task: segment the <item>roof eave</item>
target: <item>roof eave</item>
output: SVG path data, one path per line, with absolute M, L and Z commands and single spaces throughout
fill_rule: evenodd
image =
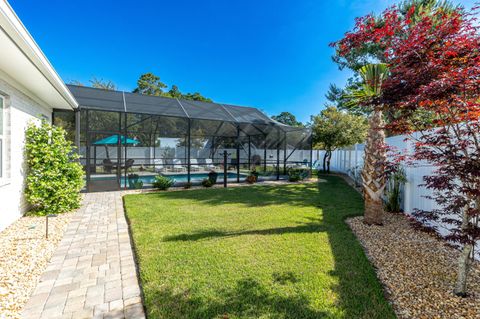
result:
M 77 102 L 60 77 L 32 37 L 11 7 L 6 1 L 0 1 L 0 29 L 6 36 L 3 37 L 4 41 L 10 41 L 15 45 L 18 52 L 15 59 L 9 59 L 8 69 L 4 71 L 8 74 L 32 93 L 51 107 L 69 109 L 74 109 L 78 107 Z M 29 73 L 40 73 L 46 82 L 42 85 L 32 85 L 28 78 Z M 17 68 L 22 72 L 11 72 Z M 24 67 L 28 64 L 32 64 L 28 67 Z M 46 90 L 47 85 L 51 87 Z M 12 47 L 11 52 L 15 49 Z

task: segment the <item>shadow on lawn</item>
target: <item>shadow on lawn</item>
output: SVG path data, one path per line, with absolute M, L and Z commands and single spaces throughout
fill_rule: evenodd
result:
M 262 229 L 258 230 L 251 230 L 231 232 L 219 230 L 208 230 L 191 233 L 169 236 L 165 236 L 162 241 L 166 242 L 175 241 L 196 241 L 205 239 L 209 239 L 227 237 L 232 237 L 250 235 L 276 235 L 292 233 L 314 233 L 326 231 L 326 225 L 320 222 L 320 219 L 311 219 L 316 221 L 314 222 L 304 223 L 297 226 Z
M 315 205 L 318 201 L 318 189 L 314 183 L 308 184 L 285 185 L 271 186 L 247 186 L 251 191 L 251 196 L 245 196 L 245 187 L 205 189 L 186 191 L 180 191 L 143 194 L 142 196 L 160 197 L 165 199 L 174 200 L 192 200 L 198 203 L 210 206 L 215 206 L 229 204 L 233 203 L 240 204 L 250 207 L 259 207 L 273 205 L 279 205 L 283 204 L 294 205 L 302 207 Z
M 175 293 L 170 289 L 157 290 L 152 297 L 163 305 L 151 309 L 151 317 L 160 318 L 170 318 L 174 319 L 181 318 L 255 318 L 263 317 L 272 318 L 323 318 L 332 317 L 327 313 L 314 310 L 309 306 L 310 302 L 306 297 L 298 294 L 291 296 L 282 296 L 274 294 L 251 277 L 238 281 L 236 287 L 231 290 L 224 291 L 221 300 L 206 300 L 188 291 L 179 292 Z
M 168 192 L 160 195 L 154 194 L 147 196 L 163 196 L 168 199 L 189 199 L 212 205 L 239 203 L 251 206 L 260 206 L 286 204 L 322 208 L 322 215 L 297 226 L 230 232 L 216 229 L 165 237 L 163 241 L 193 241 L 207 239 L 249 235 L 270 235 L 290 233 L 308 233 L 327 232 L 334 261 L 334 270 L 329 274 L 339 280 L 330 287 L 336 297 L 335 303 L 341 314 L 326 313 L 315 310 L 312 305 L 316 300 L 310 300 L 299 292 L 286 296 L 281 296 L 251 278 L 241 279 L 233 290 L 220 292 L 221 298 L 211 300 L 193 291 L 179 292 L 164 288 L 152 292 L 150 287 L 150 318 L 255 318 L 263 316 L 267 318 L 323 318 L 327 317 L 356 318 L 395 318 L 392 308 L 384 299 L 382 288 L 377 279 L 374 271 L 357 240 L 343 220 L 348 217 L 360 214 L 363 209 L 361 196 L 340 178 L 326 175 L 327 183 L 289 186 L 255 187 L 254 192 L 255 196 L 246 196 L 240 188 L 211 191 Z M 273 273 L 272 284 L 292 285 L 293 290 L 298 280 L 296 274 L 303 269 L 293 269 L 284 274 Z

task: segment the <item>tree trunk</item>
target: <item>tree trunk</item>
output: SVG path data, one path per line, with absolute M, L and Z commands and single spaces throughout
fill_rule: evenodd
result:
M 457 296 L 463 297 L 467 297 L 467 283 L 468 273 L 470 269 L 471 263 L 471 254 L 473 248 L 471 244 L 465 244 L 460 255 L 458 259 L 457 280 L 455 287 L 454 292 Z
M 375 109 L 371 115 L 369 121 L 369 128 L 365 145 L 365 149 L 364 166 L 361 174 L 362 178 L 363 189 L 365 205 L 364 222 L 370 225 L 374 224 L 379 225 L 383 225 L 383 207 L 382 196 L 386 183 L 384 172 L 386 158 L 384 124 L 382 112 L 380 109 Z
M 467 293 L 467 283 L 468 273 L 470 269 L 471 261 L 471 256 L 473 248 L 473 245 L 466 243 L 462 249 L 462 251 L 458 259 L 457 277 L 457 281 L 455 286 L 454 293 L 458 296 L 462 297 L 466 297 Z M 464 208 L 462 216 L 462 223 L 461 227 L 462 231 L 466 231 L 469 225 L 470 220 L 470 216 L 468 214 L 468 206 Z
M 332 151 L 328 151 L 327 162 L 327 173 L 330 173 L 330 163 L 331 161 Z
M 328 151 L 325 151 L 324 157 L 323 160 L 323 172 L 325 173 L 327 172 L 326 167 L 326 162 Z

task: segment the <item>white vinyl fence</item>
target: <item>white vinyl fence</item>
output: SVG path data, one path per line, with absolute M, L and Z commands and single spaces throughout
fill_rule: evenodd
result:
M 426 163 L 415 163 L 415 166 L 404 165 L 405 172 L 407 181 L 402 189 L 401 206 L 405 213 L 410 214 L 416 209 L 430 210 L 439 207 L 434 201 L 424 197 L 432 195 L 432 191 L 420 185 L 424 184 L 423 177 L 432 174 L 434 170 L 433 166 Z M 364 144 L 357 144 L 348 148 L 333 151 L 330 166 L 332 172 L 338 172 L 346 174 L 353 178 L 361 186 L 361 181 L 360 172 L 363 166 L 364 148 Z M 408 141 L 405 135 L 391 137 L 386 139 L 387 144 L 395 148 L 395 150 L 404 154 L 413 154 L 413 146 L 412 141 Z M 324 151 L 315 150 L 313 154 L 313 160 L 315 168 L 322 169 Z M 439 224 L 439 232 L 444 236 L 448 231 L 448 225 L 443 225 Z M 478 250 L 476 256 L 480 261 L 480 253 Z
M 401 207 L 406 213 L 410 213 L 415 209 L 422 209 L 429 210 L 437 207 L 435 202 L 423 197 L 432 195 L 432 192 L 421 186 L 423 183 L 423 177 L 433 172 L 433 167 L 428 164 L 418 164 L 414 167 L 408 166 L 404 166 L 407 180 L 402 192 Z M 364 144 L 357 144 L 349 148 L 337 150 L 333 152 L 331 162 L 331 171 L 347 174 L 351 177 L 360 181 L 359 173 L 363 166 Z M 413 152 L 413 146 L 410 141 L 405 141 L 406 136 L 401 135 L 392 137 L 386 139 L 387 144 L 394 147 L 399 152 L 410 154 Z M 324 151 L 314 151 L 314 161 L 318 159 L 318 167 L 321 168 L 322 166 Z

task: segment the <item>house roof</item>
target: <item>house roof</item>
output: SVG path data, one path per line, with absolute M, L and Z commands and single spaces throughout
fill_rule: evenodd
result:
M 247 107 L 225 104 L 176 99 L 156 96 L 149 96 L 126 92 L 106 90 L 82 86 L 68 85 L 68 87 L 78 102 L 80 109 L 86 109 L 121 112 L 147 114 L 187 118 L 194 119 L 224 121 L 245 124 L 254 124 L 261 125 L 276 126 L 285 131 L 304 130 L 304 128 L 292 127 L 278 122 L 272 119 L 258 109 L 251 107 Z
M 16 84 L 19 89 L 29 93 L 39 99 L 45 105 L 53 108 L 66 109 L 76 108 L 78 104 L 62 80 L 20 20 L 8 3 L 5 1 L 0 1 L 0 75 L 11 80 L 12 84 Z

